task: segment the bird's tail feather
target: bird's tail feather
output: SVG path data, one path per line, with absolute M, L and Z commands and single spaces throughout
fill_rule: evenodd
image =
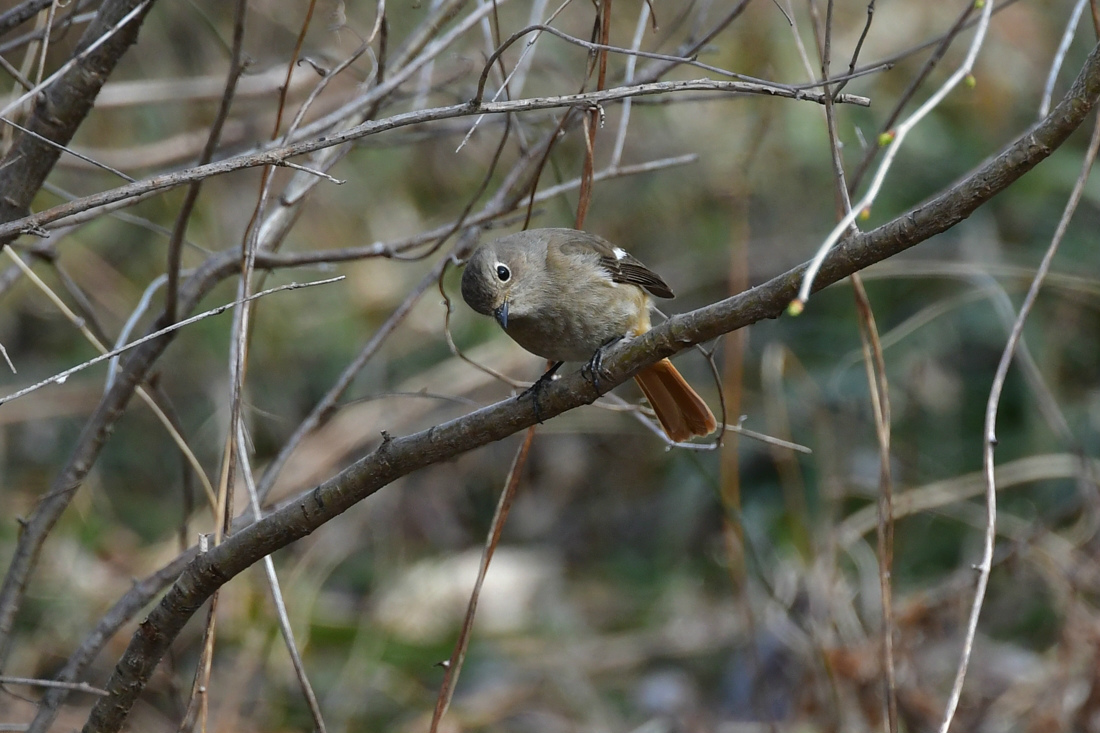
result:
M 717 427 L 716 419 L 706 403 L 692 388 L 668 359 L 664 359 L 636 374 L 635 379 L 652 407 L 662 427 L 670 439 L 676 442 L 684 442 L 695 436 L 704 436 L 713 432 Z

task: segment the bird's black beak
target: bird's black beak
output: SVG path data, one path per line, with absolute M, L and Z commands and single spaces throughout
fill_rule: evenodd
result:
M 506 330 L 508 321 L 508 302 L 506 299 L 501 306 L 494 310 L 494 316 L 502 328 Z

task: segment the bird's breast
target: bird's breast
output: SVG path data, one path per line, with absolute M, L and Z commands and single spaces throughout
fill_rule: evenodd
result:
M 602 345 L 619 338 L 638 335 L 649 329 L 648 296 L 637 286 L 602 282 L 581 288 L 565 287 L 534 312 L 509 316 L 507 334 L 527 351 L 553 361 L 587 361 Z

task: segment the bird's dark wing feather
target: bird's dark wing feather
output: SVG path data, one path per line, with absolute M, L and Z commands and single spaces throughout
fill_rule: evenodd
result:
M 637 285 L 644 288 L 657 297 L 666 298 L 674 298 L 674 293 L 662 278 L 633 256 L 620 249 L 616 252 L 616 248 L 604 239 L 578 230 L 568 241 L 561 243 L 562 254 L 590 256 L 595 253 L 599 258 L 599 265 L 608 272 L 614 282 Z

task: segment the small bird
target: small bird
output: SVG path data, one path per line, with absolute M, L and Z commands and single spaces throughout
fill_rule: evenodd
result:
M 595 235 L 574 229 L 544 228 L 512 234 L 479 246 L 468 259 L 461 285 L 463 299 L 477 313 L 494 316 L 506 333 L 527 351 L 556 363 L 547 374 L 552 374 L 561 362 L 597 360 L 601 348 L 619 339 L 638 336 L 650 329 L 650 293 L 661 298 L 674 298 L 672 290 L 658 275 L 620 248 Z M 713 432 L 718 424 L 704 400 L 695 392 L 667 358 L 639 371 L 635 379 L 653 408 L 664 431 L 672 441 L 681 442 Z

